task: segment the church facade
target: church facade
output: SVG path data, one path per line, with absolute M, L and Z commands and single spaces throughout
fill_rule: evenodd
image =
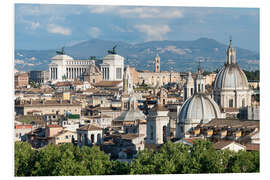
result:
M 139 72 L 138 75 L 138 81 L 133 83 L 136 84 L 146 84 L 151 87 L 160 87 L 166 84 L 171 83 L 178 83 L 181 81 L 181 77 L 179 72 L 175 72 L 171 70 L 170 72 L 168 71 L 161 71 L 161 60 L 159 56 L 160 55 L 156 55 L 155 59 L 154 63 L 155 62 L 154 72 L 147 71 Z

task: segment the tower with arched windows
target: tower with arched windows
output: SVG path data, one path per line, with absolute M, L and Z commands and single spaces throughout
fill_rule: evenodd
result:
M 155 71 L 156 73 L 160 73 L 160 58 L 158 54 L 157 54 L 155 58 Z

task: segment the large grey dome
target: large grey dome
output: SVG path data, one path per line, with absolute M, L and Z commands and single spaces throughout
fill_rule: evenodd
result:
M 218 106 L 215 102 L 214 100 L 202 93 L 197 93 L 185 101 L 185 102 L 182 106 L 179 114 L 178 119 L 180 123 L 190 124 L 207 123 L 213 119 L 222 117 L 220 110 Z
M 214 89 L 230 89 L 245 90 L 249 88 L 248 86 L 248 82 L 245 74 L 240 68 L 237 64 L 225 64 L 216 76 L 214 83 Z

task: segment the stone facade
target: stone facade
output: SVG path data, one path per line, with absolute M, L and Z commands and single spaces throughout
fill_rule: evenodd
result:
M 14 78 L 14 82 L 15 88 L 24 87 L 28 85 L 29 81 L 29 74 L 27 73 L 19 73 L 15 74 Z
M 164 106 L 158 105 L 152 109 L 147 117 L 147 138 L 146 143 L 149 144 L 162 144 L 168 140 L 167 138 L 169 135 L 169 126 L 170 128 L 169 121 L 168 111 Z
M 103 80 L 110 81 L 121 81 L 123 80 L 124 64 L 124 59 L 122 56 L 115 54 L 109 54 L 103 58 L 103 60 L 102 64 L 100 64 L 101 71 Z
M 103 142 L 103 129 L 93 125 L 88 124 L 90 125 L 86 125 L 78 129 L 77 128 L 78 145 L 78 146 L 91 145 L 98 144 L 102 144 Z
M 60 114 L 58 115 L 64 114 L 67 112 L 69 112 L 73 114 L 80 114 L 81 112 L 81 105 L 77 101 L 59 100 L 34 100 L 30 99 L 29 101 L 20 101 L 15 104 L 15 110 L 16 114 L 27 115 L 27 114 L 31 114 L 34 112 L 39 112 L 39 114 Z

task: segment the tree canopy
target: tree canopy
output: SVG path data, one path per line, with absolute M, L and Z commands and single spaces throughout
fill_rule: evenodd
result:
M 195 173 L 228 173 L 255 172 L 259 172 L 259 152 L 248 152 L 244 151 L 234 152 L 227 150 L 215 150 L 211 142 L 203 140 L 196 140 L 192 147 L 181 143 L 173 143 L 169 141 L 156 151 L 146 149 L 138 152 L 135 159 L 130 163 L 117 161 L 118 160 L 111 161 L 108 155 L 101 151 L 98 146 L 89 147 L 85 146 L 81 147 L 75 146 L 71 143 L 60 145 L 49 145 L 39 150 L 35 150 L 27 142 L 15 142 L 15 176 L 65 176 L 88 175 L 110 175 L 133 174 L 172 174 Z

